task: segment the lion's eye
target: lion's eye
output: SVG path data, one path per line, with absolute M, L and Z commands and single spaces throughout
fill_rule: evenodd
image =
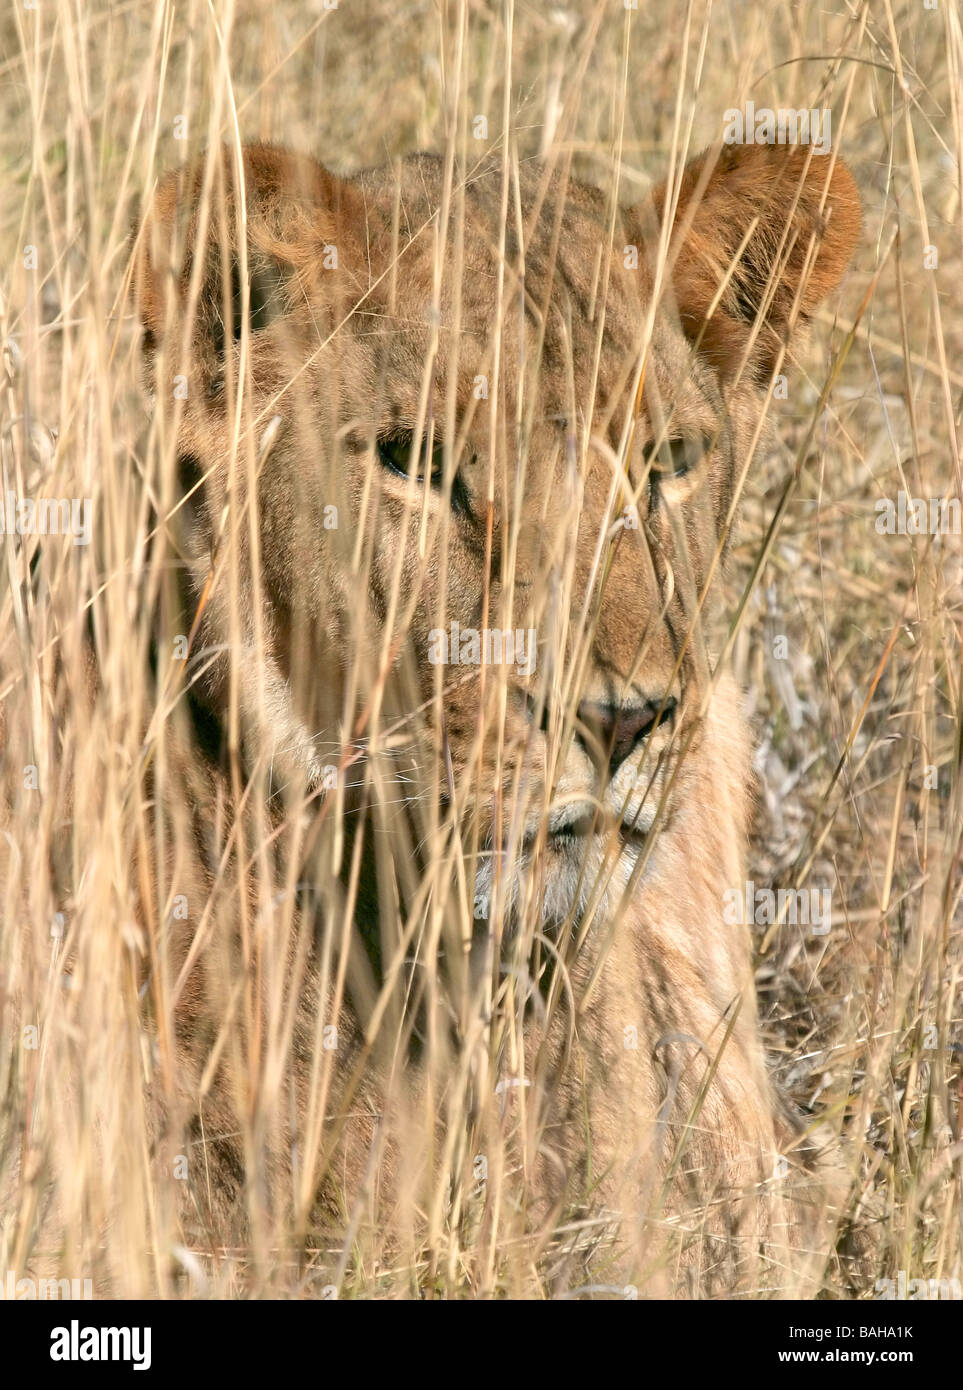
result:
M 709 441 L 701 435 L 664 440 L 653 460 L 653 469 L 657 471 L 661 477 L 681 477 L 694 469 L 707 451 Z
M 436 443 L 429 457 L 426 438 L 422 440 L 418 449 L 414 448 L 414 435 L 408 431 L 396 431 L 389 435 L 379 437 L 376 442 L 378 456 L 383 465 L 396 474 L 407 479 L 413 478 L 419 481 L 429 480 L 433 486 L 440 486 L 443 475 L 443 446 Z
M 692 472 L 709 451 L 711 439 L 704 435 L 692 435 L 671 439 L 663 439 L 656 451 L 646 450 L 646 458 L 650 463 L 649 484 L 651 496 L 655 501 L 660 483 L 676 478 L 681 478 Z

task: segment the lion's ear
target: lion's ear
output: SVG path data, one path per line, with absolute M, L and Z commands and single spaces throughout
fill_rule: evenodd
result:
M 241 169 L 230 147 L 215 148 L 196 162 L 163 177 L 134 239 L 133 294 L 145 332 L 145 349 L 150 357 L 165 334 L 180 332 L 191 295 L 192 276 L 199 257 L 204 261 L 197 278 L 193 349 L 222 355 L 227 338 L 240 336 L 241 265 L 247 265 L 249 326 L 252 332 L 269 325 L 275 310 L 301 295 L 324 269 L 349 262 L 350 221 L 358 195 L 314 160 L 275 147 L 253 144 L 242 149 Z
M 861 234 L 860 198 L 848 168 L 832 156 L 814 154 L 810 147 L 751 144 L 712 149 L 691 161 L 683 172 L 674 218 L 672 283 L 683 329 L 723 377 L 737 371 L 749 340 L 756 334 L 747 369 L 760 380 L 769 376 L 781 346 L 841 279 Z M 653 192 L 654 214 L 659 221 L 672 212 L 667 184 Z

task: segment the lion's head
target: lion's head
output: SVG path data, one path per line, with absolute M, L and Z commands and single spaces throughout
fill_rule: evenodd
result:
M 792 333 L 840 279 L 859 232 L 859 199 L 844 165 L 806 149 L 749 146 L 706 153 L 636 208 L 546 168 L 493 160 L 467 171 L 424 155 L 344 179 L 281 149 L 222 150 L 162 181 L 138 240 L 136 286 L 161 442 L 174 436 L 160 510 L 178 515 L 202 616 L 194 642 L 209 703 L 228 718 L 233 691 L 249 745 L 286 780 L 317 787 L 329 765 L 352 766 L 353 750 L 411 752 L 400 793 L 375 778 L 375 800 L 407 799 L 428 824 L 442 804 L 457 818 L 473 811 L 489 856 L 478 880 L 489 891 L 496 848 L 543 868 L 543 911 L 564 914 L 585 891 L 585 858 L 612 844 L 631 862 L 657 814 L 669 820 L 698 789 L 677 762 L 697 749 L 717 652 L 715 583 L 771 386 Z

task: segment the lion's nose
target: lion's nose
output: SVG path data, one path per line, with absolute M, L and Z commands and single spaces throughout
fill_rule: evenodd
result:
M 582 701 L 578 708 L 578 720 L 602 753 L 607 757 L 611 776 L 637 745 L 661 724 L 671 718 L 677 705 L 676 698 L 666 697 L 662 702 L 650 701 L 629 705 L 589 701 Z

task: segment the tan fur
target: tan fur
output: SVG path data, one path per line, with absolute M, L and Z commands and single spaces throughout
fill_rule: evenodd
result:
M 270 826 L 290 827 L 291 787 L 311 796 L 327 764 L 345 751 L 398 720 L 416 757 L 451 772 L 419 786 L 434 801 L 453 792 L 484 845 L 514 847 L 500 891 L 505 924 L 476 929 L 471 968 L 449 967 L 465 998 L 481 998 L 502 954 L 521 964 L 541 952 L 525 895 L 540 892 L 539 919 L 565 966 L 528 993 L 520 1044 L 504 1045 L 500 1073 L 487 1072 L 488 1034 L 460 1021 L 478 1096 L 465 1124 L 511 1127 L 513 1107 L 535 1114 L 519 1153 L 531 1215 L 595 1205 L 618 1221 L 626 1269 L 656 1292 L 786 1288 L 790 1248 L 802 1239 L 773 1168 L 784 1139 L 759 1040 L 748 929 L 722 920 L 723 893 L 745 881 L 748 735 L 732 678 L 714 670 L 718 643 L 717 554 L 772 370 L 790 333 L 840 279 L 860 230 L 859 202 L 848 171 L 795 150 L 753 146 L 706 154 L 686 169 L 666 246 L 671 274 L 656 311 L 635 427 L 636 375 L 655 286 L 659 229 L 674 207 L 666 188 L 640 207 L 614 211 L 601 193 L 537 166 L 520 172 L 522 226 L 503 224 L 500 165 L 455 174 L 447 226 L 444 162 L 425 156 L 339 180 L 309 160 L 263 146 L 243 151 L 246 239 L 241 236 L 239 172 L 229 151 L 163 180 L 138 238 L 134 277 L 152 385 L 197 487 L 180 513 L 191 576 L 189 616 L 203 594 L 196 648 L 220 649 L 200 687 L 205 714 L 227 731 L 236 692 L 240 735 L 233 762 L 196 764 L 190 776 L 195 840 L 234 823 L 241 786 L 287 789 L 248 828 L 251 855 Z M 222 925 L 199 950 L 178 1015 L 185 1070 L 182 1122 L 206 1067 L 207 1132 L 242 1130 L 247 1150 L 227 1162 L 238 1191 L 265 1145 L 267 1170 L 284 1169 L 287 1142 L 275 1120 L 290 1081 L 302 1123 L 318 1061 L 316 1028 L 345 992 L 334 1090 L 358 1067 L 338 1170 L 349 1200 L 368 1190 L 384 1080 L 398 1057 L 360 1051 L 379 985 L 361 946 L 301 939 L 284 976 L 300 1003 L 289 1049 L 279 1045 L 261 1097 L 236 1093 L 239 1060 L 254 1044 L 216 984 L 243 945 Z M 429 665 L 432 630 L 483 626 L 536 629 L 539 664 L 533 674 Z M 374 440 L 429 419 L 446 450 L 441 487 L 405 481 L 377 462 Z M 613 748 L 591 718 L 598 704 L 659 707 L 671 696 L 676 710 L 604 776 Z M 411 861 L 361 867 L 360 924 L 366 891 L 412 897 L 419 887 L 415 845 L 432 816 L 415 805 Z M 645 450 L 666 433 L 712 443 L 711 454 L 649 491 Z M 375 826 L 402 835 L 382 778 L 396 753 L 366 746 L 374 777 L 366 806 Z M 593 833 L 570 842 L 554 833 L 567 807 L 596 813 Z M 416 1183 L 411 1160 L 387 1144 L 380 1180 Z M 222 270 L 233 260 L 250 285 L 251 324 L 234 336 L 245 303 Z M 413 1112 L 438 1081 L 412 1065 L 409 1090 Z M 245 889 L 215 876 L 209 842 L 202 878 L 219 894 Z M 187 401 L 171 416 L 172 378 L 187 376 Z M 303 852 L 274 837 L 280 872 Z M 641 525 L 612 527 L 634 499 Z M 496 371 L 494 351 L 500 303 L 508 304 Z M 339 530 L 323 529 L 328 503 L 339 506 Z M 632 437 L 625 472 L 618 471 L 628 421 Z M 178 962 L 192 949 L 190 933 L 172 952 Z M 475 397 L 480 376 L 492 385 L 488 402 Z M 617 833 L 622 804 L 636 828 Z M 529 923 L 521 950 L 511 924 Z M 644 795 L 631 788 L 642 758 Z M 209 1064 L 220 1026 L 220 1063 Z

